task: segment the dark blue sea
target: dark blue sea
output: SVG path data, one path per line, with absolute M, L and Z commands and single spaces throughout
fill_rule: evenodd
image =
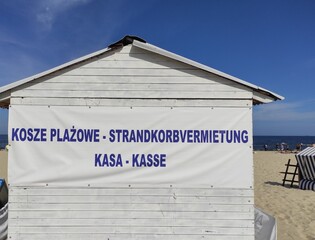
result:
M 254 150 L 264 150 L 264 145 L 268 145 L 268 150 L 276 150 L 278 145 L 279 148 L 283 142 L 287 148 L 293 151 L 296 147 L 296 145 L 302 143 L 302 149 L 310 145 L 315 144 L 315 136 L 254 136 L 253 139 L 253 146 Z M 0 149 L 4 149 L 5 147 L 8 143 L 8 136 L 6 135 L 0 135 Z
M 277 150 L 277 148 L 281 148 L 281 144 L 285 146 L 285 148 L 289 150 L 293 150 L 296 149 L 297 145 L 302 143 L 302 149 L 306 148 L 308 146 L 312 146 L 310 145 L 315 144 L 315 136 L 254 136 L 253 139 L 253 146 L 254 150 L 264 150 L 264 145 L 267 145 L 269 151 L 270 150 Z

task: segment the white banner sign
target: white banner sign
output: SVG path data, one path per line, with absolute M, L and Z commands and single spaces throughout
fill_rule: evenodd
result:
M 218 187 L 244 187 L 249 188 L 252 184 L 253 173 L 252 166 L 252 109 L 230 108 L 142 108 L 76 107 L 12 106 L 10 110 L 9 131 L 10 147 L 9 158 L 9 181 L 11 185 L 45 184 L 90 186 L 120 183 L 135 184 L 183 184 L 188 185 L 203 184 Z

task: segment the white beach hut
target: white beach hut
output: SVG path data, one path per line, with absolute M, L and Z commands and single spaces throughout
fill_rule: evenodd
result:
M 252 130 L 252 105 L 284 99 L 272 92 L 152 45 L 137 37 L 127 36 L 104 49 L 47 71 L 0 88 L 0 106 L 9 108 L 9 226 L 8 235 L 10 239 L 43 239 L 47 240 L 54 239 L 170 239 L 174 240 L 217 239 L 254 239 L 254 208 Z

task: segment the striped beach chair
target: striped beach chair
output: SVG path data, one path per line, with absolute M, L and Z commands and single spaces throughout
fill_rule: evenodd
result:
M 4 180 L 0 179 L 0 240 L 4 240 L 7 239 L 8 221 L 8 191 L 7 186 Z
M 295 155 L 299 168 L 299 185 L 300 189 L 307 190 L 311 190 L 315 191 L 315 147 L 308 147 L 296 155 Z
M 8 189 L 6 183 L 4 179 L 0 179 L 0 209 L 4 207 L 4 205 L 6 205 L 8 201 Z

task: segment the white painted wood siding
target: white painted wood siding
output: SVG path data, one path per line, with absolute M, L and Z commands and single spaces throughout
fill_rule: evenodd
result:
M 214 239 L 218 240 L 237 239 L 254 239 L 254 222 L 253 189 L 186 188 L 171 186 L 140 187 L 131 186 L 97 188 L 92 187 L 78 188 L 36 187 L 11 187 L 9 205 L 9 239 L 19 240 L 40 239 L 50 240 L 55 239 L 76 239 L 145 240 L 149 239 L 170 240 L 185 240 Z
M 11 104 L 38 105 L 83 105 L 116 106 L 120 104 L 123 106 L 129 105 L 138 106 L 154 106 L 157 99 L 162 106 L 166 105 L 181 106 L 197 106 L 199 101 L 206 106 L 225 106 L 238 107 L 251 106 L 253 94 L 250 89 L 223 78 L 191 66 L 129 45 L 115 52 L 106 53 L 102 56 L 73 66 L 19 87 L 17 90 L 12 92 Z M 186 100 L 194 100 L 193 103 Z

